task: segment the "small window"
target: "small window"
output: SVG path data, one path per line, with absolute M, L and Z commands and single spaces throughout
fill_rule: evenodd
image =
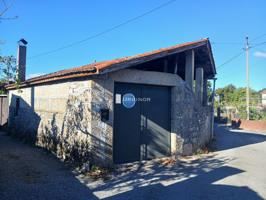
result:
M 20 98 L 16 98 L 16 102 L 15 115 L 16 117 L 18 114 L 18 113 L 20 106 Z

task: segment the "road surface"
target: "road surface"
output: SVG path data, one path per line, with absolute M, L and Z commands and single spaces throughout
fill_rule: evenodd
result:
M 150 161 L 143 165 L 133 165 L 128 168 L 124 167 L 114 174 L 110 180 L 106 181 L 99 180 L 95 181 L 81 175 L 77 175 L 66 167 L 63 163 L 50 154 L 42 150 L 23 143 L 2 133 L 0 135 L 0 199 L 6 200 L 55 199 L 120 199 L 161 199 L 165 200 L 170 199 L 242 199 L 266 199 L 266 135 L 238 130 L 231 130 L 225 127 L 221 126 L 216 128 L 215 133 L 215 141 L 216 151 L 207 155 L 200 155 L 187 159 L 181 159 L 177 164 L 166 166 L 161 164 L 157 161 Z

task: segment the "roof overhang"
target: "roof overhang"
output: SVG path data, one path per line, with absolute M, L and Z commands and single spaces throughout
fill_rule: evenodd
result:
M 49 82 L 60 81 L 60 80 L 77 78 L 86 77 L 93 75 L 105 74 L 108 73 L 127 68 L 157 59 L 158 59 L 176 54 L 190 50 L 200 50 L 204 52 L 204 59 L 202 65 L 207 65 L 203 67 L 209 68 L 208 78 L 212 78 L 215 76 L 216 72 L 215 64 L 210 43 L 208 38 L 196 41 L 185 43 L 166 48 L 161 49 L 145 53 L 134 56 L 121 58 L 108 61 L 99 62 L 86 65 L 79 67 L 63 70 L 53 73 L 29 79 L 21 83 L 18 87 L 28 87 L 34 85 L 41 84 L 45 84 Z M 17 84 L 11 84 L 6 86 L 6 90 L 17 89 Z M 201 55 L 198 56 L 201 58 Z

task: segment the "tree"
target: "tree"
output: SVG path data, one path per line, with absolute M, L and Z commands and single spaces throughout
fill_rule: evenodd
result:
M 244 87 L 240 87 L 238 88 L 231 84 L 222 88 L 218 88 L 216 91 L 216 95 L 219 95 L 220 102 L 220 106 L 225 107 L 225 106 L 229 106 L 235 108 L 240 118 L 246 118 L 246 88 Z M 259 119 L 261 118 L 258 113 L 256 109 L 257 105 L 259 104 L 261 100 L 260 93 L 250 88 L 250 100 L 251 114 L 250 118 L 253 119 Z M 215 106 L 217 107 L 218 103 L 216 102 Z
M 0 84 L 1 88 L 0 89 L 0 93 L 4 93 L 4 89 L 3 86 L 7 84 L 12 82 L 16 82 L 16 60 L 14 56 L 0 56 Z
M 6 83 L 13 82 L 15 81 L 16 73 L 16 60 L 14 56 L 3 56 L 5 57 L 0 56 L 0 68 L 1 72 L 0 79 L 1 83 Z

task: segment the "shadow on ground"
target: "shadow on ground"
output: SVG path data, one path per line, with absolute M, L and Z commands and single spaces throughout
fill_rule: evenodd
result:
M 19 140 L 11 137 L 0 131 L 0 200 L 49 200 L 53 199 L 62 200 L 68 200 L 79 199 L 83 200 L 92 199 L 98 199 L 93 195 L 91 190 L 77 180 L 75 176 L 64 164 L 51 154 L 46 152 L 41 149 L 23 143 Z
M 159 183 L 157 184 L 146 186 L 133 188 L 132 190 L 122 193 L 106 198 L 107 199 L 170 199 L 250 199 L 262 199 L 253 191 L 247 187 L 240 187 L 225 185 L 215 185 L 211 183 L 215 183 L 214 182 L 235 174 L 241 173 L 244 171 L 230 167 L 224 166 L 213 170 L 209 172 L 196 174 L 196 177 L 190 178 L 183 181 L 172 184 L 168 186 L 163 186 L 165 185 Z
M 252 132 L 250 132 L 238 129 L 232 129 L 224 125 L 216 125 L 215 132 L 215 139 L 217 143 L 216 145 L 216 149 L 219 150 L 226 150 L 230 149 L 244 146 L 254 144 L 261 143 L 265 141 L 266 141 L 266 135 L 261 134 Z M 222 127 L 223 128 L 218 128 L 218 127 Z M 223 136 L 226 135 L 226 137 Z
M 102 199 L 170 199 L 264 199 L 249 187 L 242 187 L 230 185 L 224 185 L 216 183 L 219 181 L 245 172 L 245 171 L 226 165 L 233 160 L 226 157 L 221 157 L 217 158 L 214 153 L 199 159 L 191 159 L 181 160 L 176 164 L 166 166 L 157 161 L 150 161 L 142 165 L 136 164 L 121 166 L 109 181 L 93 181 L 87 177 L 77 176 L 66 168 L 64 167 L 63 163 L 50 154 L 48 154 L 39 149 L 24 144 L 0 133 L 0 199 L 28 199 L 78 199 L 76 200 Z M 219 149 L 227 149 L 265 141 L 264 137 L 257 138 L 245 133 L 243 141 L 239 139 L 239 133 L 219 132 L 217 138 L 221 134 L 228 134 L 229 139 L 240 140 L 236 145 L 224 143 L 224 148 L 221 144 Z
M 84 184 L 88 185 L 96 196 L 101 199 L 185 199 L 264 199 L 253 190 L 246 186 L 226 185 L 217 183 L 222 180 L 245 172 L 246 171 L 233 167 L 227 165 L 234 160 L 232 158 L 217 156 L 214 153 L 196 160 L 184 160 L 173 166 L 164 166 L 154 162 L 149 162 L 144 165 L 140 165 L 132 166 L 128 169 L 122 169 L 116 174 L 116 178 L 104 183 L 92 183 L 83 179 Z M 266 140 L 265 136 L 257 134 L 245 132 L 233 132 L 220 127 L 216 132 L 216 142 L 218 139 L 217 150 L 225 150 L 263 142 Z M 226 133 L 226 137 L 220 137 L 225 136 Z
M 162 200 L 169 199 L 262 199 L 256 192 L 247 187 L 241 187 L 215 184 L 215 182 L 243 172 L 242 170 L 232 167 L 227 166 L 225 164 L 233 160 L 223 158 L 217 159 L 214 154 L 205 158 L 199 160 L 181 161 L 177 164 L 172 166 L 164 166 L 153 162 L 149 162 L 142 166 L 136 165 L 135 168 L 131 166 L 131 170 L 122 169 L 117 173 L 115 178 L 105 183 L 95 183 L 87 182 L 83 180 L 84 184 L 87 184 L 94 194 L 100 199 L 164 199 Z

